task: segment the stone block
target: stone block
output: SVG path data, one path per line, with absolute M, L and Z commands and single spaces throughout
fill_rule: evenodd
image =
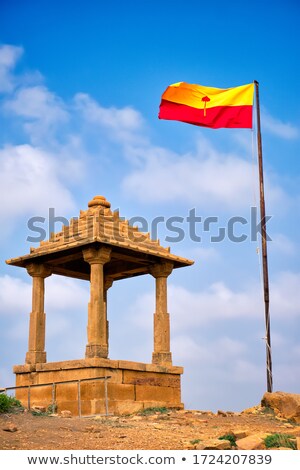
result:
M 117 360 L 113 360 L 106 358 L 95 357 L 91 358 L 85 358 L 83 367 L 85 368 L 89 367 L 104 368 L 102 369 L 109 368 L 114 369 L 119 368 L 119 361 Z
M 61 401 L 57 402 L 57 412 L 59 413 L 64 410 L 69 410 L 72 414 L 74 416 L 78 416 L 78 403 L 77 401 L 73 401 L 63 400 L 65 401 Z
M 64 384 L 57 384 L 55 387 L 56 391 L 55 392 L 56 401 L 58 402 L 65 401 L 71 401 L 75 400 L 76 401 L 78 397 L 78 388 L 77 383 L 68 383 Z
M 85 400 L 81 401 L 81 415 L 84 416 L 95 415 L 100 414 L 104 414 L 106 413 L 106 409 L 104 400 L 100 400 L 94 399 L 96 400 Z M 78 415 L 78 411 L 76 414 Z
M 166 404 L 171 403 L 175 405 L 181 402 L 180 389 L 168 387 L 160 387 L 145 385 L 136 385 L 136 401 L 160 401 Z
M 13 371 L 15 374 L 19 374 L 28 373 L 35 371 L 35 365 L 33 364 L 26 364 L 22 365 L 16 365 L 13 367 Z
M 41 406 L 47 408 L 52 404 L 52 386 L 47 385 L 49 386 L 33 387 L 30 388 L 30 408 L 37 406 Z M 18 399 L 25 408 L 28 408 L 28 398 L 29 388 L 16 389 L 16 399 Z
M 67 418 L 71 418 L 72 416 L 72 414 L 70 410 L 62 410 L 60 414 L 62 416 L 60 417 Z
M 28 404 L 28 393 L 27 389 L 17 389 L 15 395 L 16 399 L 20 401 L 23 407 L 27 408 Z
M 200 442 L 196 447 L 197 450 L 229 450 L 231 449 L 231 445 L 230 441 L 226 440 L 215 439 L 211 439 L 203 442 Z
M 34 372 L 30 373 L 27 373 L 17 374 L 16 379 L 16 386 L 31 385 L 37 383 L 37 374 Z
M 134 371 L 130 370 L 124 370 L 123 379 L 123 383 L 133 384 L 140 385 L 163 386 L 167 387 L 180 388 L 180 377 L 170 374 L 166 374 L 151 372 Z
M 142 363 L 131 361 L 126 361 L 120 360 L 119 363 L 119 367 L 120 369 L 124 369 L 136 371 L 146 371 L 146 366 L 148 366 L 144 363 Z
M 105 368 L 107 369 L 96 369 L 95 372 L 94 376 L 97 377 L 106 377 L 104 376 L 111 377 L 108 379 L 109 383 L 122 383 L 123 375 L 123 371 L 119 369 L 111 369 Z
M 143 410 L 143 403 L 129 400 L 128 401 L 124 400 L 126 401 L 110 401 L 109 404 L 109 413 L 112 413 L 118 415 L 124 415 L 133 414 Z
M 249 435 L 249 431 L 245 430 L 241 430 L 237 429 L 239 430 L 235 430 L 231 432 L 230 433 L 234 435 L 235 439 L 237 440 L 245 438 Z
M 142 404 L 143 402 L 144 409 L 156 407 L 154 408 L 160 408 L 164 407 L 173 408 L 177 410 L 182 410 L 184 407 L 183 403 L 177 403 L 173 404 L 169 402 L 170 403 L 166 403 L 165 401 L 143 401 Z
M 128 400 L 132 400 L 132 402 L 135 398 L 135 386 L 133 385 L 121 384 L 112 384 L 108 383 L 108 396 L 109 400 L 121 400 L 119 401 Z
M 263 397 L 261 403 L 262 406 L 269 407 L 274 410 L 275 414 L 279 416 L 293 421 L 298 424 L 300 424 L 300 394 L 296 394 L 281 392 L 274 392 L 272 393 L 266 392 Z
M 265 449 L 264 440 L 264 438 L 269 434 L 255 434 L 236 441 L 237 449 L 242 450 L 260 450 Z
M 16 374 L 16 384 L 28 385 L 46 383 L 51 384 L 40 387 L 31 387 L 31 405 L 43 406 L 48 407 L 52 402 L 52 383 L 56 383 L 55 392 L 55 402 L 59 410 L 68 409 L 74 416 L 78 414 L 78 380 L 80 380 L 80 388 L 82 415 L 97 414 L 105 414 L 105 392 L 104 381 L 84 380 L 100 377 L 111 376 L 107 383 L 107 388 L 110 413 L 121 414 L 133 413 L 142 409 L 155 406 L 160 407 L 184 408 L 180 398 L 180 376 L 177 368 L 171 367 L 166 368 L 156 365 L 125 361 L 112 361 L 108 359 L 95 358 L 72 361 L 67 361 L 37 365 L 37 372 L 26 366 L 20 368 L 21 373 Z M 27 389 L 17 390 L 17 397 L 22 403 L 27 408 Z M 72 380 L 75 382 L 62 384 L 56 382 Z M 120 364 L 120 368 L 115 367 Z
M 81 398 L 82 400 L 95 399 L 104 399 L 105 395 L 104 381 L 95 380 L 97 381 L 91 381 L 81 382 L 80 388 L 81 392 Z
M 175 374 L 179 374 L 179 375 L 183 374 L 183 368 L 179 366 L 167 365 L 150 364 L 146 364 L 146 371 L 151 372 L 166 373 Z
M 47 406 L 44 404 L 50 404 L 52 401 L 52 386 L 50 385 L 44 385 L 46 386 L 32 387 L 31 386 L 30 393 L 30 400 L 32 405 L 34 404 L 38 405 Z

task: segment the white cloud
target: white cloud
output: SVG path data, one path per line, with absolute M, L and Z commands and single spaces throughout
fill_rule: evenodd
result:
M 14 90 L 16 81 L 14 75 L 11 73 L 14 68 L 16 63 L 23 53 L 23 49 L 20 47 L 9 45 L 2 45 L 0 48 L 0 92 L 8 93 Z
M 169 307 L 172 317 L 172 323 L 174 331 L 184 331 L 194 327 L 211 324 L 216 321 L 223 320 L 232 320 L 237 318 L 241 319 L 247 317 L 257 317 L 261 311 L 261 291 L 259 286 L 248 286 L 247 289 L 235 291 L 231 289 L 223 282 L 215 282 L 208 289 L 195 292 L 190 291 L 180 286 L 169 285 Z M 189 313 L 188 317 L 186 314 L 187 310 Z
M 191 365 L 196 363 L 202 367 L 209 362 L 211 366 L 212 364 L 220 366 L 228 361 L 232 361 L 246 353 L 247 349 L 246 345 L 240 341 L 237 341 L 225 336 L 223 336 L 221 331 L 221 335 L 218 339 L 209 341 L 205 338 L 199 335 L 199 339 L 196 341 L 191 336 L 187 335 L 176 334 L 171 336 L 171 350 L 175 352 L 177 360 L 181 363 L 189 362 Z
M 174 327 L 179 330 L 186 329 L 194 325 L 200 325 L 219 320 L 229 319 L 256 318 L 261 315 L 263 311 L 262 290 L 261 286 L 257 283 L 250 283 L 243 289 L 231 289 L 223 282 L 218 282 L 212 284 L 208 289 L 197 292 L 192 292 L 180 286 L 175 286 L 171 284 L 169 289 L 170 303 L 169 311 L 172 312 L 174 319 Z M 300 273 L 286 272 L 280 272 L 270 283 L 270 305 L 271 315 L 276 316 L 279 320 L 284 315 L 285 320 L 296 318 L 300 318 Z M 185 312 L 190 311 L 190 315 L 187 318 Z
M 8 275 L 0 276 L 0 316 L 22 315 L 26 312 L 29 312 L 31 308 L 30 301 L 31 303 L 31 284 L 23 281 L 23 280 Z
M 7 146 L 0 150 L 0 191 L 1 199 L 7 201 L 0 207 L 0 215 L 5 218 L 6 224 L 15 219 L 15 217 L 25 214 L 36 215 L 43 215 L 52 206 L 62 213 L 74 207 L 73 199 L 70 193 L 61 180 L 61 167 L 52 155 L 43 150 L 27 145 L 20 145 L 18 146 Z
M 80 281 L 60 276 L 51 276 L 45 280 L 45 310 L 47 317 L 46 337 L 49 338 L 61 335 L 68 331 L 72 328 L 75 332 L 78 328 L 71 323 L 74 321 L 74 312 L 80 312 L 85 321 L 87 318 L 89 291 L 87 283 L 86 286 Z M 0 277 L 0 316 L 10 317 L 13 316 L 14 320 L 12 321 L 7 333 L 10 338 L 17 339 L 27 339 L 28 335 L 28 331 L 29 313 L 31 312 L 32 284 L 29 274 L 27 282 L 13 276 L 5 275 Z
M 275 280 L 271 283 L 270 288 L 270 293 L 271 311 L 280 318 L 280 317 L 284 316 L 285 319 L 290 318 L 300 317 L 300 291 L 299 287 L 300 283 L 300 274 L 286 271 L 281 273 L 277 275 Z
M 244 358 L 239 358 L 235 361 L 233 369 L 229 372 L 231 373 L 231 378 L 236 382 L 245 383 L 260 384 L 265 375 L 265 371 L 264 366 L 262 362 L 260 364 L 252 362 Z
M 296 254 L 297 252 L 297 248 L 294 242 L 289 238 L 285 235 L 280 233 L 274 233 L 276 234 L 272 234 L 272 242 L 269 243 L 269 247 L 271 252 L 276 253 L 281 253 L 285 255 L 291 256 Z
M 28 134 L 32 142 L 38 143 L 44 141 L 49 141 L 52 134 L 60 125 L 67 122 L 69 117 L 66 107 L 63 101 L 42 85 L 20 88 L 12 98 L 5 102 L 4 107 L 6 111 L 21 117 L 24 121 L 24 129 Z
M 234 154 L 230 153 L 225 154 L 217 151 L 207 139 L 201 137 L 197 144 L 197 148 L 194 154 L 178 155 L 165 149 L 150 146 L 131 149 L 136 159 L 136 164 L 132 171 L 123 179 L 123 190 L 125 194 L 138 199 L 144 203 L 165 203 L 173 201 L 183 201 L 194 205 L 197 200 L 206 208 L 220 208 L 224 210 L 238 210 L 248 208 L 253 202 L 253 192 L 257 185 L 256 176 L 254 182 L 253 165 L 251 161 L 245 160 Z M 287 199 L 281 188 L 270 183 L 266 175 L 266 188 L 270 204 Z
M 31 119 L 42 119 L 48 122 L 59 121 L 65 121 L 68 117 L 64 107 L 63 103 L 55 94 L 50 92 L 46 87 L 40 85 L 40 86 L 29 87 L 20 89 L 17 91 L 13 99 L 6 101 L 5 108 L 15 113 L 16 115 Z
M 276 118 L 272 117 L 265 109 L 262 109 L 261 120 L 262 124 L 262 128 L 272 134 L 284 139 L 288 140 L 295 139 L 299 137 L 299 129 L 293 125 L 289 123 L 285 123 Z
M 53 275 L 45 279 L 45 309 L 49 312 L 74 311 L 74 309 L 82 310 L 87 312 L 88 301 L 89 297 L 89 287 L 87 282 L 56 275 Z M 8 275 L 0 276 L 0 315 L 22 314 L 31 310 L 31 305 L 32 285 L 31 278 L 28 274 L 28 283 L 17 277 Z
M 291 356 L 285 361 L 278 361 L 278 363 L 273 364 L 273 373 L 274 391 L 278 390 L 287 392 L 292 393 L 300 393 L 300 379 L 299 381 L 300 373 L 300 368 L 299 359 Z
M 168 307 L 171 317 L 171 325 L 174 334 L 182 333 L 191 329 L 201 326 L 214 323 L 215 321 L 249 317 L 253 318 L 261 314 L 262 310 L 262 301 L 261 290 L 259 285 L 248 286 L 244 291 L 232 290 L 223 282 L 218 282 L 214 283 L 206 289 L 200 290 L 196 292 L 189 290 L 184 287 L 172 284 L 170 282 L 168 288 Z M 148 331 L 152 326 L 152 319 L 155 308 L 155 292 L 151 293 L 145 293 L 139 297 L 130 309 L 131 322 L 140 328 Z M 144 311 L 144 316 L 142 317 L 134 313 Z M 189 315 L 185 314 L 189 311 Z
M 223 207 L 241 206 L 246 202 L 250 203 L 251 192 L 250 167 L 248 163 L 233 156 L 222 158 L 216 156 L 211 158 L 201 155 L 193 156 L 189 155 L 183 156 L 174 156 L 165 151 L 163 156 L 161 150 L 153 148 L 145 154 L 144 166 L 133 170 L 123 181 L 123 189 L 126 194 L 130 194 L 145 203 L 149 202 L 154 203 L 183 200 L 191 204 L 199 200 L 204 207 L 222 202 Z
M 81 113 L 85 120 L 85 121 L 109 131 L 109 136 L 110 138 L 119 142 L 124 145 L 133 144 L 144 141 L 140 133 L 144 125 L 144 121 L 140 113 L 133 108 L 128 106 L 123 108 L 112 107 L 108 108 L 103 107 L 94 100 L 89 95 L 82 93 L 77 93 L 74 98 L 75 108 Z
M 46 307 L 49 312 L 56 311 L 70 312 L 76 309 L 82 310 L 83 314 L 87 314 L 87 309 L 89 297 L 89 284 L 90 283 L 56 275 L 58 276 L 51 276 L 46 280 L 47 284 L 46 301 Z
M 186 257 L 186 258 L 194 260 L 198 259 L 202 262 L 203 261 L 211 260 L 210 261 L 214 260 L 218 260 L 220 257 L 220 252 L 214 248 L 212 247 L 204 248 L 206 247 L 197 247 L 195 248 L 190 249 L 188 248 L 184 249 L 182 256 Z
M 243 288 L 231 289 L 225 282 L 221 281 L 212 284 L 206 289 L 200 289 L 196 292 L 189 290 L 182 286 L 175 285 L 170 282 L 168 289 L 168 307 L 171 317 L 171 325 L 174 334 L 191 331 L 195 328 L 221 321 L 227 321 L 263 318 L 264 312 L 264 307 L 262 295 L 262 288 L 259 283 L 250 282 Z M 284 272 L 278 274 L 270 284 L 270 301 L 271 317 L 281 318 L 283 314 L 285 319 L 300 317 L 300 273 Z M 148 292 L 141 295 L 130 309 L 131 321 L 139 328 L 147 330 L 152 329 L 152 317 L 155 310 L 155 293 Z M 135 313 L 141 311 L 145 312 L 143 318 Z

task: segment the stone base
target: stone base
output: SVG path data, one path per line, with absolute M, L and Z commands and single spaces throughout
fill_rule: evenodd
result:
M 152 364 L 160 364 L 172 366 L 172 356 L 171 352 L 159 353 L 154 353 L 153 351 L 152 356 Z
M 184 407 L 181 401 L 181 376 L 183 368 L 174 366 L 150 364 L 97 358 L 86 358 L 88 359 L 48 363 L 28 364 L 13 367 L 17 386 L 25 386 L 30 385 L 30 406 L 43 406 L 47 408 L 52 404 L 54 396 L 57 411 L 70 410 L 74 416 L 79 414 L 78 399 L 78 381 L 80 379 L 81 415 L 106 414 L 104 381 L 83 380 L 93 378 L 111 376 L 107 383 L 108 413 L 119 415 L 133 413 L 151 407 L 163 407 L 180 409 Z M 16 389 L 16 398 L 20 400 L 24 406 L 28 407 L 28 388 Z M 77 381 L 68 383 L 58 383 L 64 381 Z M 36 384 L 45 385 L 37 387 L 31 386 Z
M 108 346 L 94 345 L 88 345 L 86 346 L 86 350 L 85 357 L 88 358 L 95 358 L 93 357 L 102 358 L 107 358 L 108 356 Z
M 46 361 L 46 352 L 44 351 L 30 351 L 26 353 L 26 357 L 25 360 L 26 364 L 32 364 L 41 363 L 45 363 Z

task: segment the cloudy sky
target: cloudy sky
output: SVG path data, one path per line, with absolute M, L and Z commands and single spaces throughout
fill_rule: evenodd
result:
M 161 95 L 169 84 L 181 81 L 222 88 L 239 86 L 258 79 L 260 86 L 266 201 L 269 237 L 270 303 L 274 390 L 300 393 L 300 298 L 299 241 L 300 172 L 299 147 L 300 137 L 299 62 L 298 57 L 300 6 L 296 0 L 274 0 L 271 8 L 256 0 L 250 3 L 232 2 L 166 1 L 74 1 L 0 0 L 0 203 L 1 227 L 0 302 L 0 386 L 14 384 L 13 364 L 23 364 L 27 348 L 29 315 L 31 308 L 31 280 L 24 270 L 6 265 L 4 260 L 27 253 L 36 244 L 27 240 L 38 235 L 27 226 L 32 217 L 45 217 L 43 228 L 48 234 L 49 210 L 68 219 L 77 215 L 96 194 L 104 195 L 125 218 L 143 217 L 140 223 L 174 253 L 195 260 L 194 266 L 177 270 L 169 277 L 169 310 L 171 317 L 171 345 L 174 364 L 184 366 L 181 397 L 187 408 L 240 410 L 258 404 L 266 388 L 264 311 L 260 270 L 259 238 L 255 236 L 255 207 L 258 203 L 255 129 L 205 129 L 177 122 L 157 120 Z M 153 348 L 152 329 L 155 295 L 153 277 L 144 276 L 115 283 L 109 292 L 110 358 L 150 362 Z M 84 356 L 89 288 L 86 282 L 52 276 L 46 280 L 47 350 L 48 361 L 80 358 Z M 195 227 L 189 221 L 197 216 Z

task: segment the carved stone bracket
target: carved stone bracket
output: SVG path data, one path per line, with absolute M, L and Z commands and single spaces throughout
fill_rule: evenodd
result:
M 158 263 L 150 267 L 150 274 L 154 277 L 156 278 L 161 277 L 168 277 L 171 273 L 173 269 L 173 263 L 169 262 L 166 262 L 162 263 Z

